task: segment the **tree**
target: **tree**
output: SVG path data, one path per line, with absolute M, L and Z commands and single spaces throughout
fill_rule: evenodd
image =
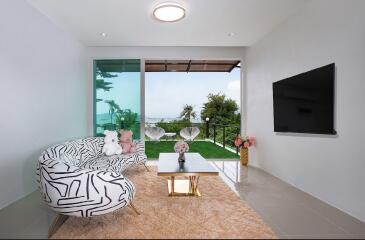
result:
M 101 70 L 100 69 L 97 65 L 96 69 L 95 74 L 96 72 L 96 76 L 98 76 L 102 78 L 113 78 L 119 76 L 116 74 L 112 74 L 109 72 L 105 72 Z
M 112 87 L 112 82 L 107 82 L 102 78 L 113 78 L 118 76 L 115 74 L 111 74 L 107 72 L 102 72 L 97 66 L 96 70 L 95 74 L 96 74 L 95 88 L 96 90 L 101 89 L 105 91 L 109 91 Z M 103 99 L 98 98 L 97 97 L 96 102 L 99 102 L 103 100 Z
M 97 89 L 101 89 L 105 91 L 109 91 L 109 90 L 114 87 L 110 86 L 113 84 L 111 82 L 107 82 L 106 83 L 105 78 L 114 78 L 118 76 L 117 74 L 112 74 L 108 72 L 104 72 L 99 69 L 99 67 L 96 67 L 96 69 L 95 73 L 96 77 L 95 88 Z
M 208 101 L 203 104 L 201 115 L 201 119 L 205 120 L 208 117 L 210 121 L 218 124 L 240 124 L 239 119 L 238 107 L 237 103 L 233 100 L 220 93 L 216 94 L 212 94 L 207 95 Z
M 110 86 L 111 85 L 113 84 L 111 82 L 107 82 L 103 79 L 96 79 L 96 84 L 95 82 L 96 86 L 95 85 L 96 89 L 101 89 L 105 91 L 109 91 L 109 90 L 114 87 Z
M 137 123 L 138 114 L 133 112 L 129 109 L 125 109 L 123 110 L 118 110 L 116 113 L 116 123 L 117 125 L 126 129 L 129 129 Z
M 190 122 L 191 120 L 191 118 L 195 118 L 196 116 L 196 114 L 194 110 L 193 111 L 193 107 L 194 106 L 190 105 L 187 104 L 183 106 L 183 110 L 180 114 L 180 118 L 181 118 Z
M 114 114 L 118 111 L 122 111 L 121 110 L 118 104 L 113 100 L 105 100 L 104 102 L 108 104 L 109 105 L 109 109 L 110 121 L 111 119 L 110 123 L 113 124 L 113 118 Z

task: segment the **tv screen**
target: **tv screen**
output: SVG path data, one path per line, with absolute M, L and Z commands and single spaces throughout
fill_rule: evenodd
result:
M 312 133 L 319 134 L 336 134 L 334 127 L 334 90 L 335 64 L 333 63 L 301 74 L 278 81 L 273 83 L 274 130 L 276 132 Z

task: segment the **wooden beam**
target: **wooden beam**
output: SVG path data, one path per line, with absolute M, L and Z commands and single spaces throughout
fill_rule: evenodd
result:
M 167 60 L 163 63 L 151 63 L 147 62 L 144 64 L 149 65 L 186 65 L 190 63 L 173 63 L 167 61 Z M 221 62 L 219 63 L 213 63 L 209 62 L 205 63 L 197 63 L 192 62 L 191 65 L 219 65 L 226 66 L 228 65 L 230 66 L 233 64 Z M 236 65 L 236 61 L 235 63 L 233 65 Z M 239 61 L 238 62 L 239 64 Z
M 176 65 L 178 69 L 174 70 L 177 72 L 231 72 L 234 68 L 238 68 L 241 66 L 238 66 L 240 62 L 241 61 L 224 61 L 224 60 L 220 62 L 210 62 L 209 60 L 203 61 L 198 62 L 190 60 L 184 60 L 180 62 L 175 60 L 172 62 L 168 60 L 162 60 L 159 62 L 151 62 L 147 61 L 145 62 L 146 68 L 146 72 L 169 72 L 168 67 L 174 65 Z M 149 67 L 147 66 L 153 66 L 157 68 L 160 66 L 160 70 L 149 71 Z M 218 68 L 213 69 L 209 69 L 210 66 L 215 66 Z M 195 70 L 191 70 L 192 66 L 196 66 Z M 179 67 L 177 66 L 181 66 L 181 70 Z M 221 68 L 225 69 L 226 70 L 222 70 Z
M 192 60 L 189 60 L 189 61 L 186 72 L 188 73 L 190 69 Z
M 227 71 L 230 72 L 236 67 L 239 67 L 237 66 L 240 62 L 241 61 L 237 61 L 233 66 L 232 64 L 232 67 Z

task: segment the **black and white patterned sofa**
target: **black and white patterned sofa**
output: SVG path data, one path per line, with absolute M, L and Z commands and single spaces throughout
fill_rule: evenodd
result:
M 102 155 L 102 150 L 104 143 L 104 137 L 91 137 L 67 142 L 53 146 L 44 151 L 38 160 L 37 171 L 37 179 L 41 193 L 45 202 L 56 212 L 61 214 L 82 217 L 89 217 L 104 214 L 129 205 L 133 200 L 135 192 L 135 188 L 130 180 L 122 175 L 123 171 L 133 166 L 146 163 L 147 158 L 144 149 L 144 144 L 141 142 L 137 142 L 137 149 L 135 153 L 109 156 Z

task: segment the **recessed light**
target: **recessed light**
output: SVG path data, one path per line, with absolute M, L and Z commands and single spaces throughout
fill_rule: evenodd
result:
M 107 35 L 107 34 L 103 32 L 99 34 L 101 37 L 106 37 Z
M 158 20 L 165 22 L 175 22 L 180 20 L 184 18 L 185 16 L 185 8 L 180 5 L 180 4 L 173 2 L 167 2 L 159 4 L 153 8 L 153 16 Z

